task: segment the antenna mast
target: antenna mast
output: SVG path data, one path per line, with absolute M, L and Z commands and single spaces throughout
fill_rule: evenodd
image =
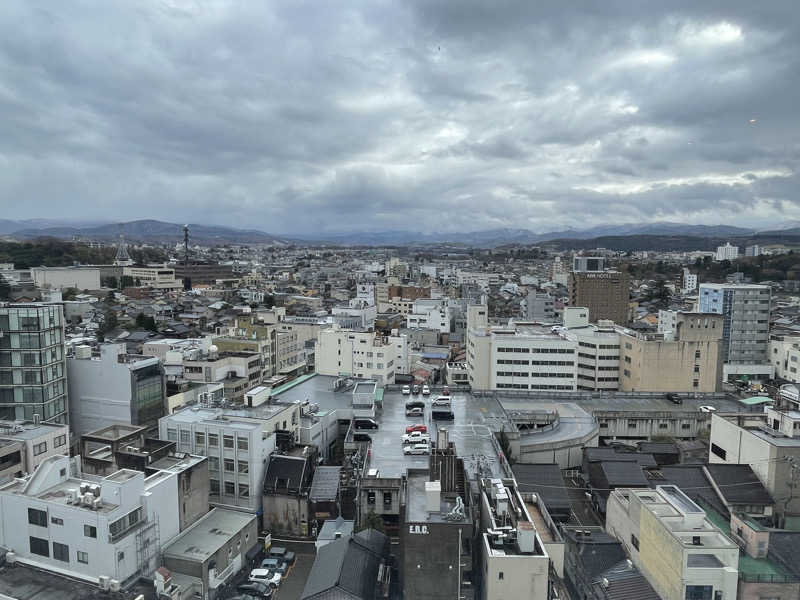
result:
M 189 227 L 186 223 L 183 228 L 184 238 L 184 277 L 183 281 L 184 285 L 184 290 L 192 290 L 191 279 L 189 273 Z

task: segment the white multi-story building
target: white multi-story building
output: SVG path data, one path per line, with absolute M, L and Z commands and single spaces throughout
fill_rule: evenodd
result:
M 500 274 L 496 273 L 474 272 L 461 270 L 459 269 L 456 273 L 456 284 L 459 285 L 470 284 L 477 285 L 484 290 L 488 290 L 490 286 L 495 286 L 500 285 L 501 281 Z
M 675 332 L 676 330 L 678 318 L 678 311 L 674 310 L 662 310 L 664 309 L 658 311 L 658 318 L 657 333 L 664 333 Z
M 698 279 L 697 274 L 692 273 L 688 268 L 683 268 L 682 275 L 682 294 L 688 294 L 696 290 L 698 285 Z
M 729 242 L 722 246 L 717 247 L 715 257 L 716 261 L 730 260 L 734 260 L 738 258 L 739 252 L 739 248 L 736 246 L 732 246 Z
M 414 328 L 433 329 L 442 333 L 449 333 L 452 329 L 451 325 L 453 317 L 452 309 L 448 304 L 447 299 L 416 299 L 413 304 L 412 312 L 406 316 L 408 329 Z
M 745 257 L 757 257 L 761 254 L 760 250 L 760 246 L 756 244 L 757 245 L 745 246 Z
M 734 600 L 737 596 L 739 547 L 711 523 L 704 510 L 676 486 L 668 485 L 650 489 L 617 489 L 611 492 L 607 503 L 606 530 L 620 541 L 633 562 L 645 576 L 662 599 L 667 600 L 705 599 Z
M 337 376 L 350 376 L 367 379 L 373 379 L 384 384 L 393 383 L 395 374 L 408 372 L 408 341 L 406 335 L 394 336 L 382 336 L 370 331 L 345 330 L 335 326 L 319 331 L 315 362 L 316 370 L 318 374 Z
M 261 485 L 263 481 L 266 460 L 276 445 L 275 430 L 292 431 L 296 438 L 300 422 L 300 405 L 276 405 L 263 403 L 259 405 L 256 399 L 256 406 L 237 409 L 210 408 L 194 406 L 185 408 L 162 418 L 159 422 L 159 431 L 161 439 L 177 442 L 177 452 L 186 452 L 208 457 L 210 480 L 210 502 L 215 505 L 224 506 L 258 512 L 261 506 Z M 262 403 L 267 397 L 260 397 Z
M 31 276 L 36 287 L 41 288 L 49 287 L 52 288 L 74 288 L 80 290 L 95 290 L 99 289 L 101 285 L 100 278 L 100 269 L 95 267 L 71 267 L 37 267 L 31 268 Z
M 357 298 L 350 300 L 348 306 L 341 306 L 333 307 L 331 312 L 334 321 L 345 327 L 360 328 L 369 328 L 373 327 L 377 316 L 377 307 L 373 302 L 368 304 L 366 300 Z
M 486 307 L 469 306 L 468 311 L 467 350 L 467 365 L 470 385 L 476 390 L 508 389 L 523 390 L 549 390 L 572 391 L 577 390 L 577 375 L 576 358 L 578 345 L 576 341 L 564 338 L 550 328 L 530 323 L 510 323 L 507 327 L 488 326 L 486 319 Z
M 362 301 L 368 305 L 376 305 L 376 292 L 374 283 L 365 282 L 363 283 L 358 283 L 356 289 L 356 299 Z
M 179 532 L 179 473 L 161 471 L 149 477 L 138 471 L 122 469 L 106 477 L 97 477 L 80 473 L 80 458 L 71 459 L 65 456 L 53 456 L 43 461 L 32 475 L 0 486 L 0 544 L 14 553 L 15 560 L 45 570 L 96 583 L 111 579 L 123 583 L 139 576 L 150 577 L 156 568 L 160 545 L 174 538 Z
M 18 421 L 0 421 L 0 446 L 5 448 L 4 441 L 16 447 L 9 448 L 9 452 L 0 452 L 3 456 L 0 460 L 0 480 L 33 472 L 47 457 L 58 455 L 69 455 L 70 439 L 68 425 L 50 423 Z
M 122 275 L 130 277 L 143 286 L 164 290 L 178 290 L 183 288 L 183 283 L 175 277 L 175 270 L 165 265 L 149 265 L 147 266 L 124 266 L 122 270 Z
M 562 337 L 577 342 L 577 388 L 581 390 L 596 391 L 614 391 L 619 389 L 620 337 L 612 322 L 600 320 L 597 325 L 589 325 L 571 329 L 561 332 Z
M 769 359 L 775 370 L 775 377 L 781 379 L 795 383 L 800 383 L 800 336 L 775 334 L 770 337 L 768 352 Z

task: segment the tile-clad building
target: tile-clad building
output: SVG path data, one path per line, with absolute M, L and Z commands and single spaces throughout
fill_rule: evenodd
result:
M 602 319 L 608 319 L 619 325 L 623 325 L 629 320 L 630 280 L 628 273 L 608 270 L 593 272 L 574 272 L 570 274 L 568 282 L 569 305 L 589 308 L 589 322 L 596 322 Z

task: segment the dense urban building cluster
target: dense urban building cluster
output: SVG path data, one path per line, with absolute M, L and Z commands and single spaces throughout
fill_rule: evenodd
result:
M 383 248 L 288 244 L 203 246 L 177 241 L 160 249 L 164 262 L 137 265 L 121 237 L 113 263 L 21 268 L 0 263 L 5 298 L 0 310 L 0 596 L 24 598 L 33 585 L 53 598 L 135 598 L 223 600 L 233 598 L 476 600 L 530 599 L 797 600 L 800 595 L 800 302 L 796 279 L 755 282 L 742 271 L 711 278 L 714 262 L 739 260 L 739 248 L 728 243 L 713 252 L 568 251 L 549 247 L 468 248 L 458 245 Z M 784 252 L 784 248 L 749 246 L 740 254 L 749 258 Z

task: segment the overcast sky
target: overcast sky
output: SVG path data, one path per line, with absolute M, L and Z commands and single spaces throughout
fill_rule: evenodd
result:
M 800 217 L 798 162 L 800 153 L 800 6 L 797 1 L 586 2 L 582 11 L 572 2 L 439 0 L 267 2 L 259 0 L 65 1 L 2 0 L 0 8 L 0 218 L 85 218 L 116 221 L 143 218 L 260 228 L 273 233 L 407 229 L 464 231 L 519 226 L 537 231 L 611 223 L 663 220 L 710 224 L 766 225 Z

